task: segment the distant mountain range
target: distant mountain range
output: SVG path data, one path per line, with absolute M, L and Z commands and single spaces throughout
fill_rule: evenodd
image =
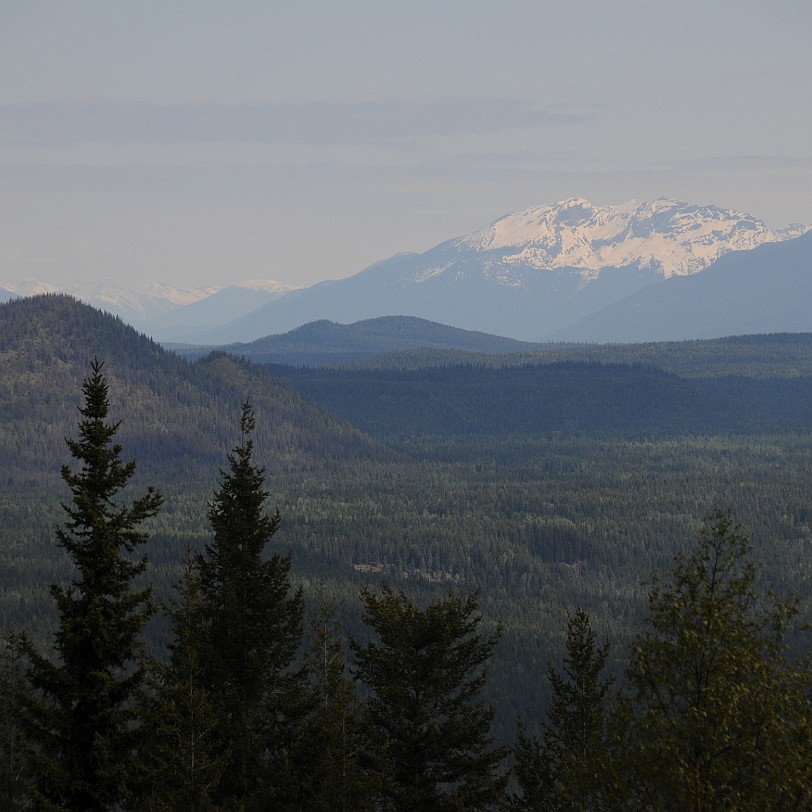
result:
M 273 280 L 250 280 L 223 289 L 211 288 L 182 289 L 159 283 L 152 283 L 132 290 L 110 280 L 62 285 L 53 285 L 39 280 L 29 279 L 17 284 L 6 283 L 0 284 L 0 302 L 19 297 L 25 297 L 48 293 L 66 294 L 120 318 L 132 326 L 158 339 L 171 338 L 178 341 L 183 340 L 187 332 L 200 332 L 218 327 L 241 317 L 280 296 L 298 288 Z
M 103 280 L 56 285 L 34 279 L 27 279 L 18 283 L 4 283 L 0 286 L 9 296 L 0 295 L 0 300 L 51 293 L 66 294 L 109 313 L 120 317 L 129 324 L 140 328 L 163 316 L 214 293 L 214 289 L 183 290 L 159 283 L 151 283 L 132 290 L 109 280 Z
M 238 320 L 254 310 L 296 289 L 283 283 L 270 280 L 251 280 L 238 285 L 230 286 L 152 320 L 143 326 L 150 335 L 159 340 L 183 340 L 188 336 L 198 334 L 202 331 L 216 329 L 222 325 Z
M 213 345 L 250 342 L 324 320 L 345 324 L 388 316 L 410 316 L 463 329 L 528 341 L 633 341 L 707 337 L 738 333 L 812 330 L 812 313 L 805 312 L 812 267 L 810 227 L 798 225 L 773 230 L 752 215 L 713 206 L 697 206 L 671 199 L 598 207 L 581 198 L 507 215 L 482 230 L 443 243 L 422 254 L 403 254 L 384 260 L 351 277 L 299 289 L 273 282 L 249 283 L 215 292 L 171 290 L 153 286 L 132 297 L 114 296 L 108 289 L 65 291 L 116 314 L 158 340 Z M 25 292 L 7 285 L 12 293 Z

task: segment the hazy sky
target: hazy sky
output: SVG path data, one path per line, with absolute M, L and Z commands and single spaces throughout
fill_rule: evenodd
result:
M 400 251 L 423 251 L 446 239 L 468 233 L 511 211 L 577 196 L 602 204 L 667 196 L 745 210 L 774 226 L 812 222 L 812 7 L 808 0 L 367 0 L 224 2 L 156 0 L 0 0 L 0 285 L 34 277 L 57 284 L 108 278 L 133 286 L 157 280 L 184 287 L 233 284 L 253 277 L 302 284 L 346 276 Z

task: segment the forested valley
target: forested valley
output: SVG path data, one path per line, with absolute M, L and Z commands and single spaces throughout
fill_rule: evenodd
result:
M 350 370 L 267 368 L 219 353 L 189 364 L 112 318 L 64 297 L 43 297 L 0 305 L 0 574 L 3 586 L 3 808 L 59 809 L 810 809 L 809 605 L 812 422 L 808 336 L 770 336 L 636 348 L 572 349 L 499 362 L 415 353 Z

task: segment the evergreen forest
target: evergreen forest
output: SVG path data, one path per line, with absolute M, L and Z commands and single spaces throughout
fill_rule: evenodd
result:
M 496 355 L 437 350 L 400 353 L 332 368 L 268 366 L 221 352 L 188 362 L 107 315 L 61 295 L 0 304 L 0 619 L 2 623 L 0 805 L 3 809 L 138 810 L 486 810 L 783 810 L 812 808 L 812 696 L 808 598 L 812 556 L 812 336 L 778 335 L 642 346 L 563 347 Z

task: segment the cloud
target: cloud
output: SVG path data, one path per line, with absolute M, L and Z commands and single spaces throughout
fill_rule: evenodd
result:
M 151 103 L 79 102 L 24 103 L 0 105 L 0 141 L 7 145 L 61 145 L 81 143 L 145 142 L 149 143 L 278 142 L 348 145 L 395 143 L 423 137 L 491 132 L 509 129 L 570 125 L 594 118 L 594 110 L 538 109 L 528 101 L 506 98 L 437 97 L 433 98 L 390 98 L 329 101 L 297 101 L 263 104 L 196 103 L 165 105 Z
M 683 171 L 755 172 L 765 171 L 772 172 L 787 170 L 792 171 L 812 168 L 812 156 L 772 155 L 717 155 L 663 162 L 662 167 Z

